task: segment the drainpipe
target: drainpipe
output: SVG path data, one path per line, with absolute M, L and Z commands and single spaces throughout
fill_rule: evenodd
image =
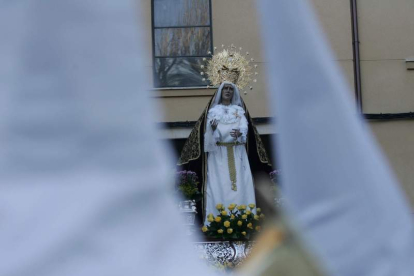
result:
M 355 91 L 355 95 L 358 113 L 362 113 L 362 108 L 361 85 L 361 75 L 360 64 L 359 33 L 358 21 L 357 4 L 357 0 L 350 0 L 352 28 L 352 35 L 353 55 L 354 75 Z

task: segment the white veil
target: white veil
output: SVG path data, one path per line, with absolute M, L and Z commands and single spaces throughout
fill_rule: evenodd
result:
M 233 97 L 231 103 L 233 105 L 237 105 L 241 107 L 243 107 L 241 98 L 239 90 L 237 86 L 233 83 L 231 82 L 225 81 L 221 83 L 210 107 L 210 109 L 214 107 L 219 104 L 220 104 L 221 100 L 221 98 L 222 90 L 225 84 L 230 85 L 234 88 L 234 92 Z
M 213 100 L 209 109 L 210 110 L 217 106 L 221 101 L 222 90 L 225 84 L 230 85 L 234 88 L 234 91 L 231 103 L 232 105 L 236 105 L 242 108 L 243 108 L 242 100 L 241 99 L 239 90 L 235 84 L 231 82 L 225 81 L 220 85 L 216 94 Z M 207 152 L 211 152 L 216 151 L 217 147 L 216 143 L 220 137 L 218 133 L 219 132 L 213 132 L 209 123 L 207 125 L 206 131 L 204 135 L 204 151 Z M 244 131 L 243 132 L 245 137 L 247 133 L 247 124 L 246 125 L 246 130 Z M 208 119 L 206 120 L 209 120 L 209 116 Z M 211 117 L 210 120 L 212 119 Z

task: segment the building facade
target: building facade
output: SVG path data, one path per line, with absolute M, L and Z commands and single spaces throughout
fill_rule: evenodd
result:
M 366 117 L 375 137 L 388 159 L 410 200 L 414 205 L 414 113 L 414 73 L 414 1 L 408 0 L 311 0 L 330 44 L 336 56 L 336 60 L 348 80 L 350 91 L 355 98 L 356 111 L 362 112 Z M 252 117 L 256 118 L 256 122 L 259 132 L 268 144 L 269 135 L 277 135 L 278 130 L 269 125 L 269 120 L 272 116 L 268 106 L 266 84 L 266 57 L 262 54 L 261 36 L 266 34 L 261 33 L 258 14 L 255 7 L 255 0 L 143 0 L 146 26 L 147 49 L 152 49 L 152 56 L 145 57 L 146 66 L 151 74 L 153 82 L 153 95 L 163 107 L 163 120 L 158 123 L 166 125 L 163 131 L 164 138 L 172 140 L 178 152 L 193 125 L 216 90 L 207 86 L 197 72 L 202 58 L 207 55 L 206 51 L 219 51 L 222 45 L 233 45 L 243 48 L 242 52 L 248 52 L 258 67 L 258 77 L 253 90 L 243 97 Z

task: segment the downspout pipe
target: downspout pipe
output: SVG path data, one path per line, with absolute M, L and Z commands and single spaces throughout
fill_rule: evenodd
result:
M 351 13 L 352 31 L 353 58 L 354 73 L 355 96 L 357 107 L 358 112 L 362 114 L 363 110 L 362 108 L 361 83 L 361 73 L 360 64 L 359 33 L 358 19 L 357 6 L 357 0 L 350 0 Z

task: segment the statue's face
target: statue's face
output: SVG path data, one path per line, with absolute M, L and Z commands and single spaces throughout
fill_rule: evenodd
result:
M 231 101 L 232 98 L 234 93 L 234 89 L 232 85 L 227 84 L 223 86 L 222 92 L 221 99 L 225 101 Z

